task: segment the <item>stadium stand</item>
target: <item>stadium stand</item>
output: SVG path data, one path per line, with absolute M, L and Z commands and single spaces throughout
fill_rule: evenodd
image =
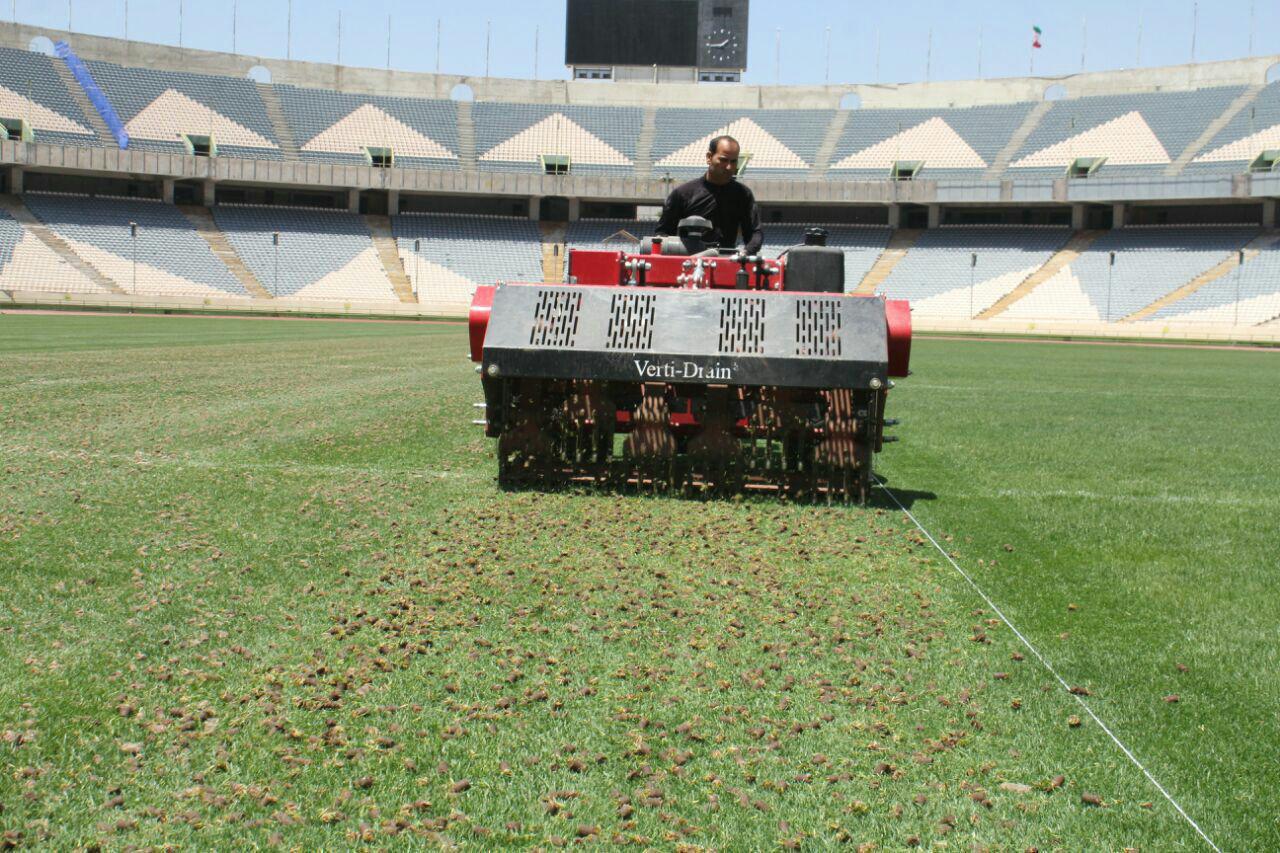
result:
M 33 141 L 86 146 L 93 146 L 102 142 L 56 72 L 53 63 L 59 61 L 41 54 L 9 48 L 0 48 L 0 118 L 25 120 L 31 128 Z
M 676 179 L 692 178 L 705 171 L 709 140 L 725 133 L 737 138 L 744 154 L 749 155 L 744 176 L 793 178 L 803 177 L 813 164 L 835 110 L 731 110 L 664 108 L 656 111 L 652 157 L 654 174 L 669 174 Z
M 1178 157 L 1245 89 L 1242 85 L 1185 91 L 1084 97 L 1055 102 L 1013 158 L 1006 173 L 1018 176 L 1041 175 L 1060 176 L 1077 158 L 1106 157 L 1099 174 L 1157 175 Z
M 132 147 L 174 153 L 190 153 L 182 135 L 209 136 L 215 141 L 218 155 L 256 159 L 281 159 L 280 145 L 261 97 L 253 83 L 246 79 L 129 67 L 101 61 L 87 61 L 86 65 L 124 123 Z
M 866 109 L 852 112 L 833 152 L 828 176 L 858 179 L 885 179 L 896 161 L 920 161 L 924 164 L 919 173 L 920 178 L 977 177 L 994 163 L 1001 150 L 1034 107 L 1030 102 L 940 110 L 914 109 Z
M 891 88 L 866 109 L 822 109 L 829 92 L 796 90 L 806 108 L 777 108 L 783 95 L 762 89 L 758 100 L 704 88 L 688 99 L 676 85 L 660 90 L 550 88 L 539 81 L 485 81 L 470 102 L 336 90 L 373 85 L 360 75 L 330 77 L 309 65 L 276 67 L 277 84 L 240 77 L 243 63 L 203 53 L 201 62 L 178 64 L 171 54 L 133 45 L 135 65 L 119 65 L 122 53 L 82 35 L 53 34 L 59 59 L 30 50 L 0 47 L 0 117 L 6 125 L 0 203 L 0 290 L 119 299 L 172 297 L 242 306 L 282 297 L 315 304 L 377 303 L 400 313 L 459 313 L 480 282 L 554 279 L 564 273 L 562 248 L 632 248 L 656 223 L 630 219 L 566 221 L 572 211 L 657 203 L 658 185 L 703 173 L 708 139 L 725 132 L 742 142 L 746 178 L 779 219 L 822 217 L 820 205 L 885 204 L 902 228 L 825 223 L 829 244 L 846 250 L 846 290 L 909 298 L 916 317 L 940 328 L 966 328 L 973 320 L 1026 329 L 1047 321 L 1153 334 L 1157 328 L 1280 325 L 1280 243 L 1273 239 L 1280 171 L 1258 155 L 1280 149 L 1280 84 L 1260 58 L 1169 71 L 1167 87 L 1156 69 L 1081 79 L 1081 91 L 1110 93 L 1039 99 L 1041 81 L 1005 81 L 989 91 L 996 102 L 1020 85 L 1027 101 L 983 104 L 984 81 L 974 81 L 962 107 L 936 105 L 937 93 Z M 124 137 L 104 115 L 118 115 L 134 149 L 185 155 L 209 136 L 218 157 L 275 162 L 204 164 L 109 151 Z M 508 210 L 507 201 L 527 195 L 558 221 L 453 213 L 386 215 L 400 209 Z M 765 255 L 802 242 L 807 223 L 767 223 Z M 902 161 L 920 163 L 919 186 L 829 186 L 828 181 L 886 182 Z M 1099 182 L 1057 182 L 1076 158 L 1104 158 Z M 1068 204 L 1079 231 L 1047 226 L 924 226 L 941 221 L 1066 222 Z M 449 175 L 399 175 L 307 167 L 313 163 L 450 171 Z M 570 177 L 563 184 L 539 178 L 543 154 L 568 157 Z M 1235 225 L 1133 225 L 1154 222 L 1194 223 L 1213 216 L 1195 208 L 1199 198 Z M 1021 214 L 950 216 L 951 208 L 1021 207 Z M 99 148 L 89 157 L 39 144 Z M 386 82 L 413 94 L 412 76 Z M 257 204 L 192 206 L 216 198 Z M 78 55 L 94 79 L 72 73 Z M 14 31 L 6 44 L 27 44 L 31 36 Z M 176 199 L 183 208 L 133 197 Z M 355 203 L 364 215 L 329 209 Z
M 924 231 L 907 254 L 893 269 L 879 290 L 892 298 L 910 299 L 914 312 L 931 317 L 974 317 L 1011 291 L 1046 262 L 1070 238 L 1070 231 L 1061 228 L 995 227 L 973 227 L 957 226 Z
M 472 107 L 478 166 L 483 171 L 542 171 L 540 155 L 569 155 L 574 173 L 609 175 L 628 175 L 634 173 L 637 141 L 644 112 L 637 107 L 558 105 L 479 102 Z
M 0 210 L 0 289 L 55 294 L 98 294 L 108 292 L 89 279 L 57 255 L 5 211 Z
M 1211 227 L 1144 227 L 1124 228 L 1102 234 L 1079 257 L 999 315 L 1001 319 L 1047 320 L 1116 321 L 1126 318 L 1230 256 L 1257 234 L 1257 228 Z M 1116 253 L 1114 267 L 1110 266 L 1112 251 Z
M 1280 239 L 1276 239 L 1231 273 L 1218 278 L 1185 297 L 1154 313 L 1149 319 L 1177 323 L 1210 323 L 1251 325 L 1265 323 L 1280 316 Z
M 536 222 L 512 217 L 442 214 L 405 214 L 394 218 L 392 227 L 406 272 L 412 282 L 420 303 L 435 306 L 468 305 L 477 284 L 504 281 L 542 281 L 541 240 Z
M 401 168 L 457 169 L 458 163 L 457 107 L 452 101 L 352 94 L 320 89 L 307 89 L 277 84 L 273 89 L 278 96 L 283 114 L 291 129 L 302 159 L 358 165 L 370 163 L 366 151 L 369 147 L 392 148 L 395 166 Z
M 65 241 L 71 250 L 131 295 L 247 297 L 245 289 L 211 251 L 188 220 L 175 207 L 155 201 L 96 198 L 31 193 L 25 196 L 27 207 Z M 136 239 L 129 223 L 137 223 Z
M 1280 81 L 1262 88 L 1251 104 L 1239 112 L 1215 135 L 1189 165 L 1188 172 L 1241 171 L 1265 150 L 1280 149 Z
M 295 208 L 218 205 L 213 210 L 215 220 L 245 265 L 274 297 L 295 297 L 318 300 L 398 301 L 376 252 L 367 226 L 358 215 L 336 211 Z

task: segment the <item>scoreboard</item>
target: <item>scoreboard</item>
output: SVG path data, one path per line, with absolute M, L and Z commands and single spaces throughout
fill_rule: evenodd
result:
M 746 66 L 748 0 L 567 0 L 565 64 L 571 66 L 651 66 L 743 70 Z

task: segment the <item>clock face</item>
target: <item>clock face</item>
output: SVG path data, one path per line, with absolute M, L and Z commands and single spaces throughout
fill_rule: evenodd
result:
M 706 39 L 706 47 L 713 50 L 724 52 L 729 52 L 736 51 L 738 47 L 738 39 L 736 33 L 725 27 L 718 27 L 710 32 Z
M 738 33 L 727 27 L 720 26 L 713 29 L 705 36 L 703 44 L 704 52 L 703 64 L 715 67 L 734 65 L 742 54 L 740 40 Z

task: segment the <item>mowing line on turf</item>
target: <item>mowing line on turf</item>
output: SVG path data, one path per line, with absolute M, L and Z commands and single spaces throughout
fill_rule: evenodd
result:
M 1068 683 L 1053 666 L 1000 609 L 977 583 L 941 545 L 915 515 L 901 502 L 893 491 L 876 475 L 872 474 L 875 484 L 882 489 L 982 599 L 1063 688 L 1142 773 L 1195 831 L 1216 853 L 1221 853 L 1220 849 L 1132 752 L 1081 697 L 1072 691 Z

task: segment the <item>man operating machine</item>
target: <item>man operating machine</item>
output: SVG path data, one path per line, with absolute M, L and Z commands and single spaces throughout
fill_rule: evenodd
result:
M 677 236 L 680 221 L 691 216 L 703 217 L 711 223 L 712 229 L 706 241 L 727 249 L 735 247 L 740 233 L 744 245 L 743 254 L 750 256 L 758 255 L 763 243 L 759 212 L 752 191 L 736 180 L 740 148 L 739 144 L 732 136 L 722 135 L 712 139 L 709 145 L 706 174 L 673 189 L 666 200 L 656 233 L 663 236 Z

